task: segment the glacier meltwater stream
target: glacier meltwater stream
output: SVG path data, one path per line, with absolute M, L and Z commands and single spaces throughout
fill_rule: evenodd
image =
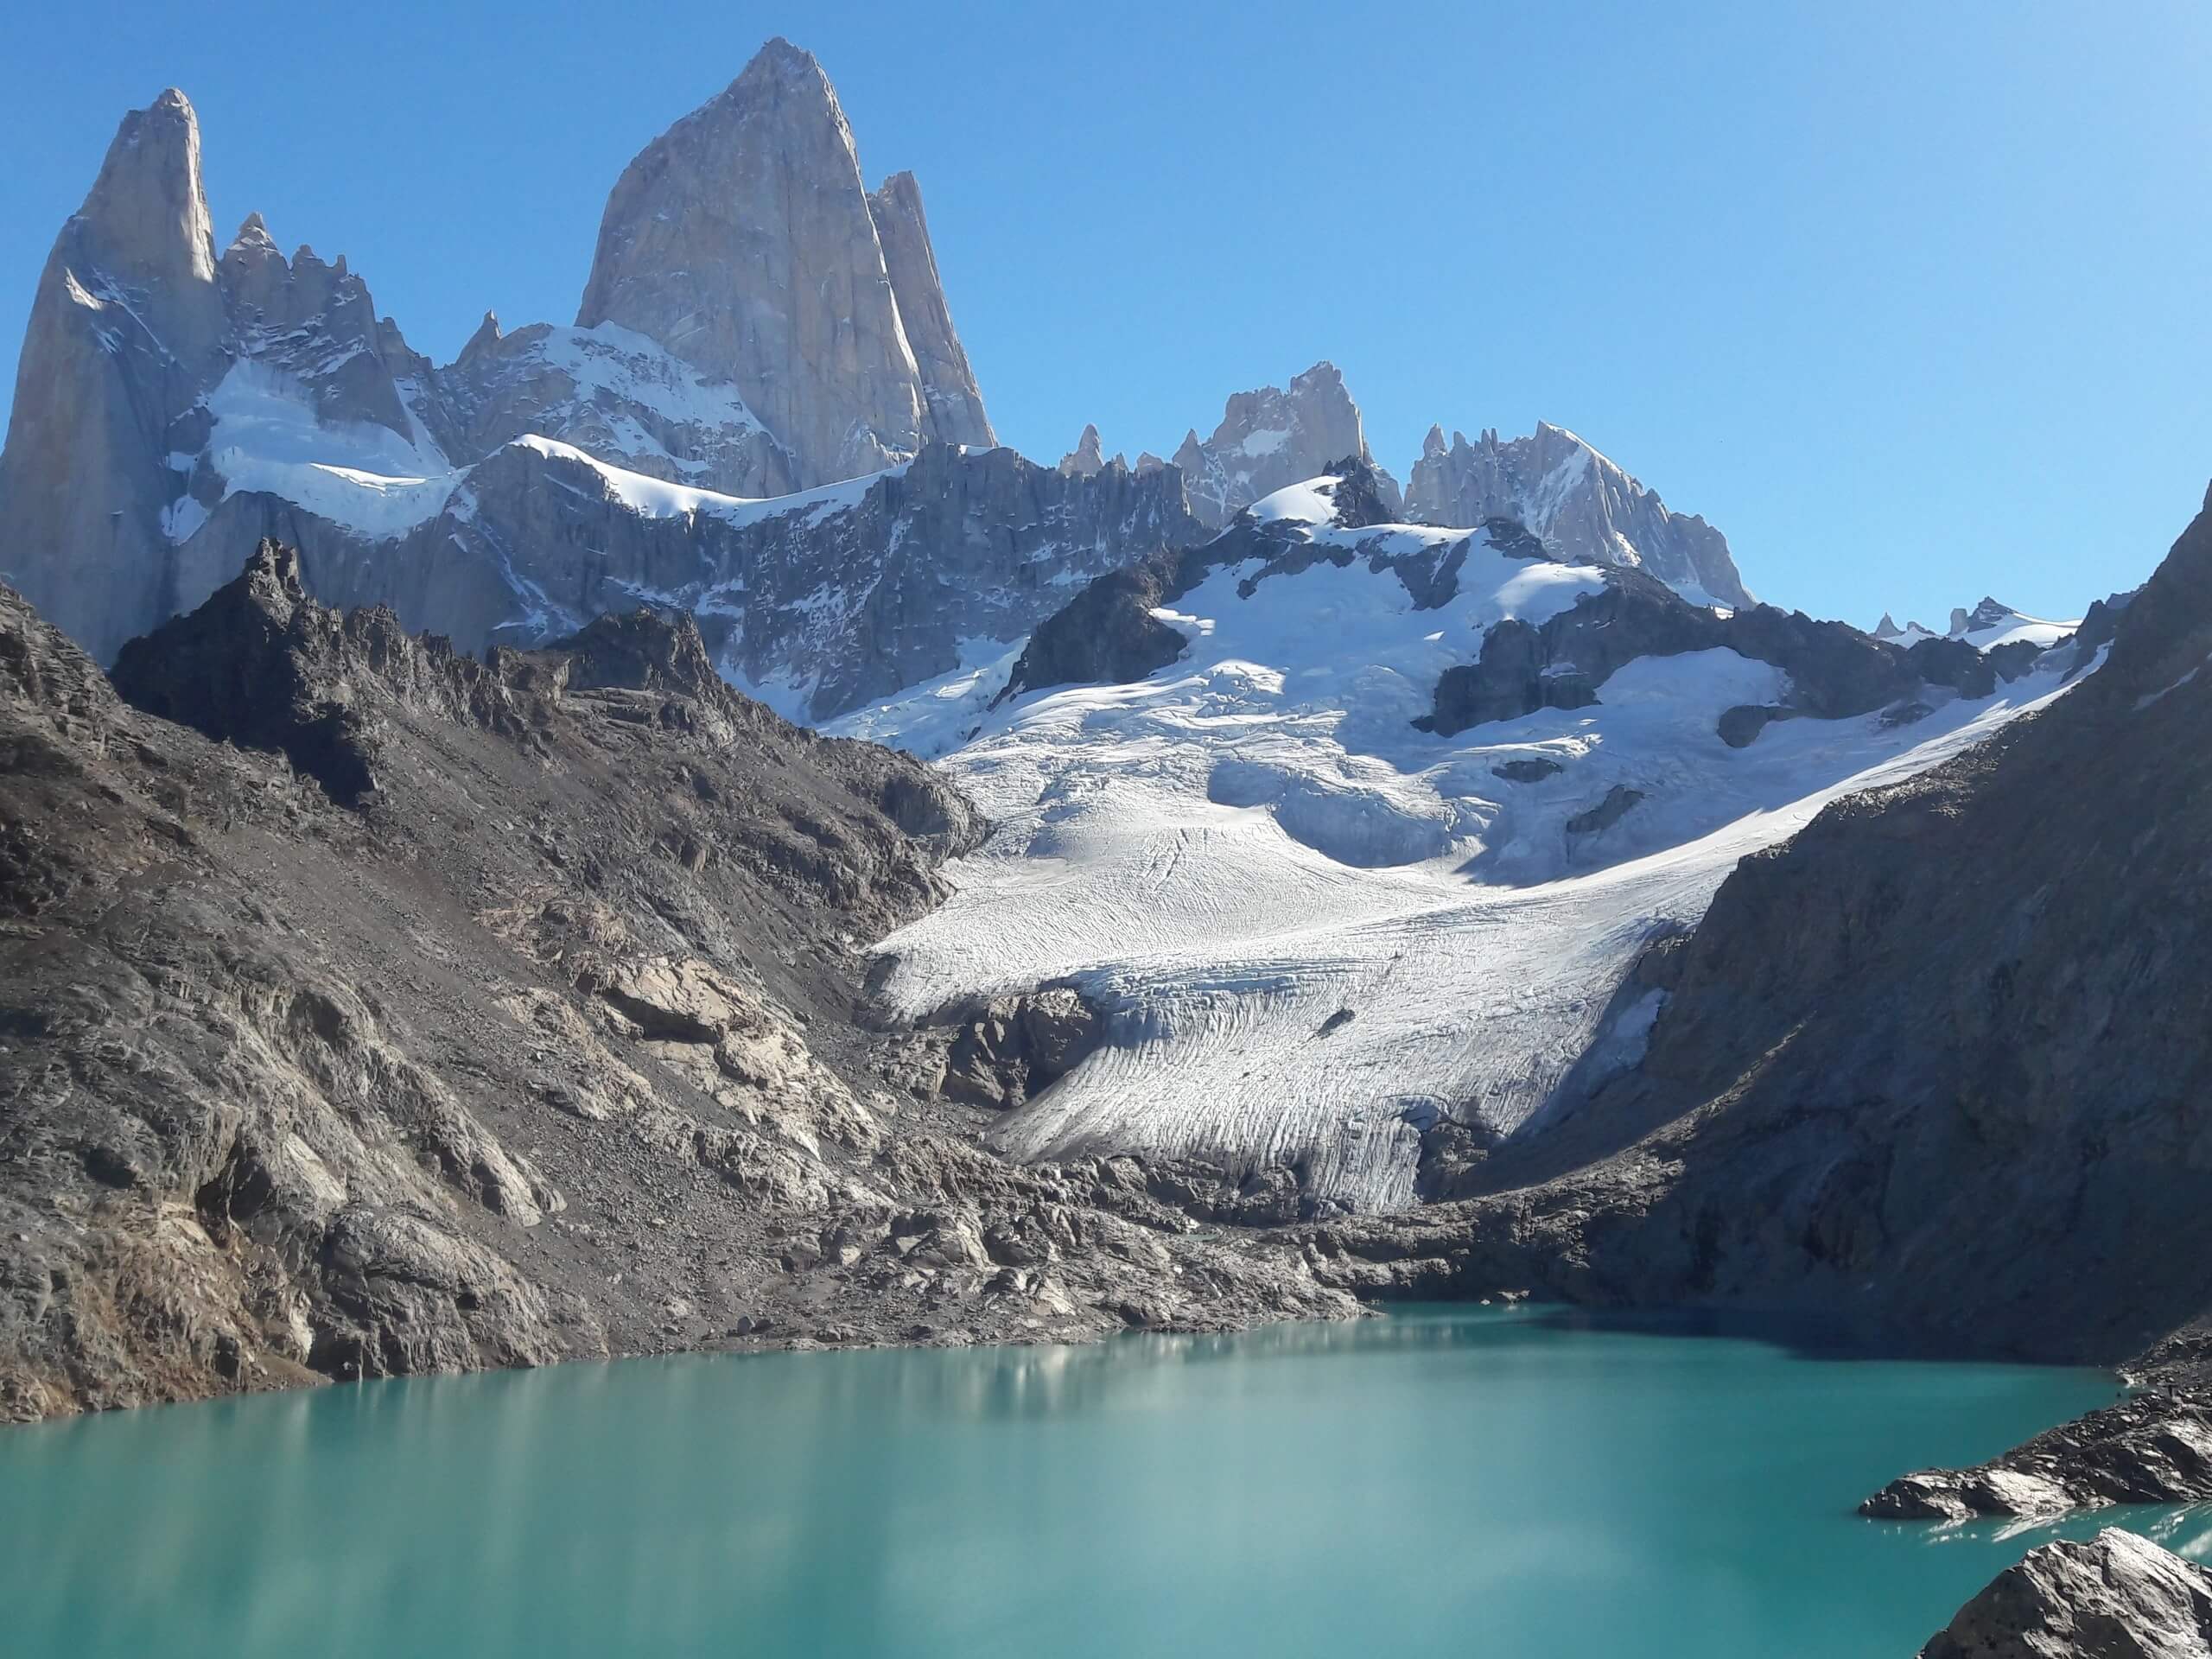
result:
M 386 1382 L 0 1430 L 0 1595 L 12 1655 L 833 1654 L 919 1656 L 1211 1654 L 1905 1656 L 2044 1533 L 1865 1522 L 1855 1500 L 1907 1467 L 1980 1458 L 2113 1395 L 2096 1372 L 1845 1359 L 1780 1343 L 1656 1325 L 1622 1330 L 1556 1312 L 1413 1309 L 1351 1325 L 1276 1327 L 1223 1338 L 1125 1338 L 1092 1347 L 797 1353 L 570 1365 L 541 1372 Z M 2107 1515 L 2190 1551 L 2212 1528 L 2187 1511 Z

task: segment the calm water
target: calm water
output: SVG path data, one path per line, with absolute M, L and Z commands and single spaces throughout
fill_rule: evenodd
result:
M 539 1373 L 378 1384 L 0 1431 L 0 1650 L 22 1655 L 1219 1655 L 1904 1656 L 2035 1538 L 1868 1523 L 1850 1513 L 1857 1498 L 1908 1466 L 1980 1457 L 2113 1395 L 2107 1378 L 2074 1371 L 1831 1360 L 1752 1340 L 1601 1330 L 1547 1313 L 1416 1311 L 1353 1325 L 1284 1327 L 1226 1339 L 1125 1338 L 1092 1348 L 797 1354 L 569 1366 Z M 2180 1546 L 2212 1533 L 2212 1519 L 2130 1513 Z

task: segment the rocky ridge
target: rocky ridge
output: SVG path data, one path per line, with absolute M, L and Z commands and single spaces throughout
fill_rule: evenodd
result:
M 1587 443 L 1564 429 L 1540 422 L 1534 435 L 1501 442 L 1495 430 L 1485 430 L 1475 444 L 1456 431 L 1447 446 L 1440 426 L 1430 429 L 1406 491 L 1405 516 L 1414 523 L 1445 525 L 1477 524 L 1497 516 L 1519 521 L 1569 563 L 1592 562 L 1644 570 L 1700 604 L 1743 608 L 1755 602 L 1736 569 L 1725 537 L 1700 517 L 1675 514 L 1652 493 Z
M 930 442 L 988 448 L 995 440 L 943 294 L 917 184 L 904 173 L 867 192 L 843 112 L 813 58 L 777 40 L 722 94 L 647 148 L 612 194 L 577 326 L 502 331 L 489 315 L 454 364 L 440 367 L 411 349 L 358 274 L 303 247 L 287 260 L 257 213 L 218 258 L 207 216 L 194 111 L 177 91 L 125 118 L 85 205 L 58 237 L 35 298 L 0 473 L 0 572 L 98 658 L 213 591 L 251 537 L 290 513 L 296 540 L 324 521 L 348 558 L 373 557 L 440 515 L 463 521 L 486 508 L 475 587 L 506 578 L 509 622 L 527 621 L 533 572 L 520 514 L 472 484 L 471 469 L 525 436 L 568 443 L 626 472 L 739 498 L 771 497 L 898 464 Z M 238 495 L 269 497 L 259 524 L 207 526 Z M 426 620 L 476 645 L 466 612 Z
M 917 183 L 902 172 L 867 190 L 849 124 L 818 62 L 783 40 L 771 41 L 728 88 L 641 151 L 611 192 L 575 325 L 503 327 L 489 315 L 451 365 L 416 353 L 358 272 L 302 247 L 287 258 L 257 213 L 218 255 L 207 215 L 196 117 L 177 92 L 126 118 L 84 207 L 59 236 L 37 293 L 0 473 L 0 572 L 98 658 L 215 591 L 251 540 L 272 535 L 302 549 L 310 589 L 339 606 L 382 602 L 467 648 L 542 643 L 608 609 L 692 593 L 709 636 L 743 635 L 725 665 L 812 720 L 963 666 L 985 642 L 1009 648 L 1065 597 L 1056 589 L 1225 526 L 1240 509 L 1348 455 L 1371 465 L 1359 411 L 1332 364 L 1230 398 L 1210 439 L 1191 432 L 1173 466 L 1147 453 L 1131 468 L 1089 437 L 1058 468 L 1072 489 L 1033 517 L 1038 486 L 976 493 L 945 465 L 920 470 L 963 497 L 928 516 L 946 539 L 877 550 L 847 576 L 851 537 L 830 525 L 817 486 L 902 467 L 927 448 L 986 452 L 995 439 L 945 298 Z M 1699 596 L 1712 571 L 1666 551 L 1688 531 L 1598 456 L 1578 487 L 1503 502 L 1571 556 L 1642 566 Z M 703 496 L 753 504 L 787 522 L 740 575 Z M 844 643 L 875 603 L 930 643 L 856 666 Z M 919 618 L 896 583 L 936 562 L 942 615 Z M 585 478 L 547 445 L 595 460 L 632 481 Z M 1039 552 L 1052 523 L 1084 539 Z M 1392 518 L 1402 518 L 1395 481 L 1376 472 Z
M 565 445 L 523 438 L 474 467 L 428 518 L 393 537 L 363 531 L 265 491 L 231 495 L 180 559 L 199 591 L 213 588 L 216 551 L 270 536 L 299 547 L 309 589 L 334 605 L 390 605 L 409 628 L 447 632 L 466 649 L 534 645 L 574 631 L 596 614 L 643 603 L 692 612 L 722 671 L 794 718 L 824 721 L 887 693 L 960 668 L 969 641 L 1015 641 L 1090 578 L 1159 547 L 1202 537 L 1173 475 L 1109 467 L 1085 479 L 1041 467 L 1004 448 L 975 452 L 931 442 L 912 461 L 870 477 L 762 503 L 657 486 Z
M 1804 716 L 1830 720 L 1886 709 L 1891 724 L 1908 724 L 1929 712 L 1923 696 L 1952 693 L 1976 699 L 2029 671 L 2037 653 L 1985 654 L 1962 640 L 1929 639 L 1906 648 L 1834 623 L 1754 603 L 1732 613 L 1696 605 L 1637 565 L 1590 558 L 1601 585 L 1542 623 L 1505 619 L 1484 633 L 1473 662 L 1446 669 L 1434 687 L 1433 710 L 1415 725 L 1441 736 L 1549 709 L 1572 709 L 1596 704 L 1602 684 L 1630 661 L 1722 649 L 1787 671 L 1788 701 L 1727 709 L 1718 729 L 1731 747 L 1745 747 L 1772 721 Z M 1000 699 L 1060 683 L 1128 683 L 1174 660 L 1189 640 L 1158 616 L 1217 570 L 1260 560 L 1250 582 L 1295 572 L 1319 559 L 1395 569 L 1420 608 L 1443 605 L 1456 589 L 1457 571 L 1477 539 L 1530 562 L 1570 563 L 1516 518 L 1489 518 L 1452 549 L 1404 550 L 1389 530 L 1400 504 L 1387 474 L 1349 454 L 1313 481 L 1329 496 L 1332 531 L 1370 533 L 1336 537 L 1324 550 L 1303 524 L 1272 523 L 1248 506 L 1212 541 L 1163 550 L 1127 568 L 1106 572 L 1060 612 L 1038 623 Z
M 884 1032 L 868 1017 L 859 945 L 937 900 L 938 861 L 980 834 L 972 809 L 917 762 L 794 728 L 723 685 L 689 620 L 632 613 L 543 650 L 470 658 L 375 610 L 340 615 L 309 599 L 290 553 L 269 544 L 205 606 L 126 651 L 117 676 L 139 708 L 11 593 L 0 592 L 0 974 L 8 1102 L 0 1159 L 0 1411 L 18 1417 L 314 1382 L 730 1344 L 1074 1338 L 1138 1324 L 1180 1329 L 1352 1310 L 1289 1252 L 1211 1236 L 1158 1192 L 1235 1193 L 1202 1171 L 1106 1159 L 1014 1168 L 975 1144 L 982 1117 L 939 1091 L 965 1027 Z M 985 1045 L 1038 1087 L 1070 1009 L 1016 1045 Z
M 2199 1187 L 2205 1136 L 2204 911 L 2194 871 L 2212 783 L 2199 739 L 2212 694 L 2197 671 L 2212 652 L 2212 513 L 2197 518 L 2117 624 L 2104 667 L 2046 709 L 1910 781 L 1836 802 L 1793 840 L 1741 861 L 1692 933 L 1656 945 L 1622 994 L 1660 999 L 1641 1060 L 1573 1111 L 1456 1160 L 1432 1192 L 1463 1198 L 1414 1217 L 1349 1224 L 1333 1240 L 1338 1282 L 1378 1291 L 1468 1294 L 1532 1286 L 1586 1303 L 1744 1305 L 1821 1314 L 1875 1340 L 1955 1352 L 2116 1365 L 2158 1342 L 2175 1374 L 2199 1363 L 2212 1279 Z

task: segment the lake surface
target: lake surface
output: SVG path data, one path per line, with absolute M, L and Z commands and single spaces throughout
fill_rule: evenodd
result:
M 1090 1348 L 831 1352 L 658 1360 L 349 1387 L 0 1430 L 0 1648 L 11 1656 L 835 1655 L 1215 1655 L 1905 1656 L 2048 1529 L 2004 1538 L 1993 1524 L 1948 1532 L 1855 1517 L 1856 1500 L 1907 1467 L 1980 1458 L 2115 1395 L 2095 1372 L 1833 1359 L 1760 1340 L 1603 1327 L 1555 1312 L 1415 1309 L 1351 1325 L 1278 1327 L 1226 1338 L 1127 1338 Z M 2212 1518 L 2132 1510 L 2119 1518 L 2183 1548 L 2212 1537 Z

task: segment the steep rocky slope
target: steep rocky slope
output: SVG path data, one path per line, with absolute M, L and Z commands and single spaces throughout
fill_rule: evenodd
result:
M 372 610 L 341 617 L 308 600 L 290 553 L 270 544 L 207 603 L 123 652 L 116 691 L 80 650 L 0 591 L 0 1412 L 16 1417 L 299 1382 L 733 1342 L 1017 1339 L 1349 1311 L 1290 1254 L 1211 1238 L 1159 1198 L 1223 1191 L 1204 1173 L 1097 1159 L 1014 1169 L 975 1145 L 976 1113 L 937 1096 L 949 1069 L 1041 1087 L 1075 1011 L 1010 1015 L 1028 1048 L 976 1027 L 880 1033 L 864 1015 L 864 944 L 939 899 L 938 861 L 980 834 L 973 810 L 923 767 L 883 750 L 805 734 L 726 689 L 688 620 L 608 616 L 548 650 L 469 659 Z
M 1384 1281 L 1543 1286 L 1586 1300 L 1731 1303 L 1817 1310 L 1880 1336 L 1957 1351 L 2114 1363 L 2157 1342 L 2169 1367 L 2188 1363 L 2212 1296 L 2212 1241 L 2202 1195 L 2212 1141 L 2205 844 L 2212 776 L 2203 738 L 2212 702 L 2212 512 L 2196 518 L 2119 621 L 2106 664 L 2053 704 L 1920 777 L 1838 800 L 1795 839 L 1739 863 L 1692 934 L 1649 955 L 1622 992 L 1656 1011 L 1640 1065 L 1593 1090 L 1579 1109 L 1432 1171 L 1436 1191 L 1486 1195 L 1434 1211 L 1414 1229 L 1438 1249 L 1424 1266 L 1378 1268 Z M 1384 1229 L 1345 1248 L 1397 1256 L 1410 1246 Z

